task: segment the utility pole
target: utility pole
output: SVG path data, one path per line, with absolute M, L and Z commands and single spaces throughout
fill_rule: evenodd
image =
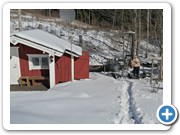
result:
M 22 31 L 22 27 L 21 18 L 21 9 L 18 9 L 18 21 L 19 27 L 19 31 Z

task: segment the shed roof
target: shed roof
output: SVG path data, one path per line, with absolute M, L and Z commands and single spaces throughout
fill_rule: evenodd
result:
M 64 54 L 62 53 L 71 53 L 71 43 L 65 40 L 51 34 L 41 30 L 36 29 L 34 30 L 23 31 L 16 33 L 12 34 L 11 36 L 11 40 L 10 40 L 13 45 L 15 45 L 19 43 L 22 43 L 26 45 L 40 50 L 48 53 L 53 54 L 57 56 L 60 56 Z M 72 54 L 77 57 L 82 55 L 82 48 L 76 45 L 72 44 Z

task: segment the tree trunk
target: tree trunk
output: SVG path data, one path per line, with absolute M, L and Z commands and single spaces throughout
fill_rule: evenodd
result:
M 21 9 L 18 9 L 18 21 L 19 27 L 19 31 L 22 31 L 22 27 L 21 18 Z
M 115 8 L 113 15 L 112 19 L 113 19 L 112 25 L 112 29 L 114 29 L 116 22 L 116 10 Z
M 147 36 L 146 49 L 146 59 L 148 55 L 148 51 L 149 37 L 149 8 L 147 11 Z
M 92 25 L 92 19 L 91 10 L 89 8 L 89 25 Z
M 48 12 L 50 18 L 52 16 L 51 13 L 51 9 L 49 9 L 49 14 Z
M 124 32 L 124 22 L 123 24 L 124 20 L 123 22 L 124 18 L 124 9 L 122 9 L 121 18 L 121 31 Z
M 139 28 L 138 37 L 138 41 L 137 46 L 136 55 L 139 56 L 139 49 L 141 38 L 141 24 L 142 26 L 141 21 L 141 9 L 137 10 L 139 11 L 138 14 L 138 20 Z
M 132 21 L 131 20 L 131 25 L 129 25 L 129 30 L 132 30 L 132 28 L 134 32 L 134 24 L 135 26 L 134 21 L 134 10 L 133 9 L 129 11 L 131 12 L 128 14 L 130 14 L 130 18 Z
M 149 31 L 150 35 L 151 35 L 153 31 L 152 30 L 152 22 L 151 18 L 152 18 L 151 14 L 152 12 L 150 8 L 149 10 L 149 29 L 150 27 Z
M 161 58 L 160 72 L 160 80 L 163 80 L 163 10 L 162 13 L 160 15 L 160 55 L 162 59 Z
M 134 9 L 134 16 L 135 14 L 134 21 L 134 33 L 135 31 L 134 40 L 134 45 L 133 56 L 138 54 L 136 54 L 137 46 L 137 41 L 138 37 L 137 39 L 138 35 L 138 24 L 137 17 L 138 13 L 137 15 L 137 9 Z
M 135 48 L 135 43 L 134 45 L 135 41 L 135 35 L 134 34 L 130 34 L 131 38 L 132 45 L 131 46 L 131 58 L 133 59 L 134 54 L 135 50 L 134 52 Z

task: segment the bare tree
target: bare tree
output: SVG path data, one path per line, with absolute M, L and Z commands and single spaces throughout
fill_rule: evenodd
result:
M 161 56 L 160 70 L 159 79 L 162 80 L 163 78 L 163 11 L 160 11 L 160 15 L 159 13 L 160 17 L 159 18 L 160 22 L 159 20 L 160 24 L 160 58 Z
M 123 40 L 123 59 L 125 62 L 125 45 L 124 40 L 125 36 L 124 38 L 125 35 L 124 30 L 124 9 L 122 9 L 121 16 L 121 31 L 123 35 L 122 34 Z
M 115 26 L 116 20 L 116 10 L 115 8 L 113 15 L 112 20 L 113 18 L 112 26 L 112 30 Z
M 141 19 L 141 9 L 139 9 L 138 12 L 138 22 L 139 26 L 138 29 L 139 27 L 138 31 L 139 29 L 138 34 L 138 40 L 136 53 L 138 57 L 139 55 L 139 49 L 141 38 L 141 24 L 142 26 Z
M 149 19 L 150 21 L 149 16 L 149 9 L 147 9 L 147 36 L 146 49 L 146 58 L 148 55 L 148 51 L 149 37 Z
M 19 31 L 22 31 L 22 27 L 21 18 L 21 9 L 18 9 L 18 21 L 19 27 Z
M 49 10 L 49 17 L 51 17 L 52 16 L 51 11 L 53 10 L 49 9 L 48 12 Z
M 138 35 L 138 23 L 137 18 L 138 12 L 137 14 L 137 9 L 134 9 L 134 21 L 133 19 L 134 23 L 134 33 L 135 31 L 134 40 L 134 46 L 133 55 L 137 55 L 135 50 L 137 49 L 137 41 L 138 37 L 137 39 Z
M 89 20 L 89 25 L 92 25 L 92 16 L 91 18 L 92 14 L 91 16 L 91 10 L 89 8 L 89 18 L 88 16 Z
M 121 16 L 121 31 L 124 32 L 124 20 L 123 22 L 124 18 L 124 9 L 122 9 Z

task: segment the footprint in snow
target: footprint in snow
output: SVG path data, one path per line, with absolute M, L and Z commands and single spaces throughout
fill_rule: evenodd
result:
M 75 97 L 82 98 L 90 98 L 91 96 L 89 94 L 85 93 L 81 93 L 79 94 Z

